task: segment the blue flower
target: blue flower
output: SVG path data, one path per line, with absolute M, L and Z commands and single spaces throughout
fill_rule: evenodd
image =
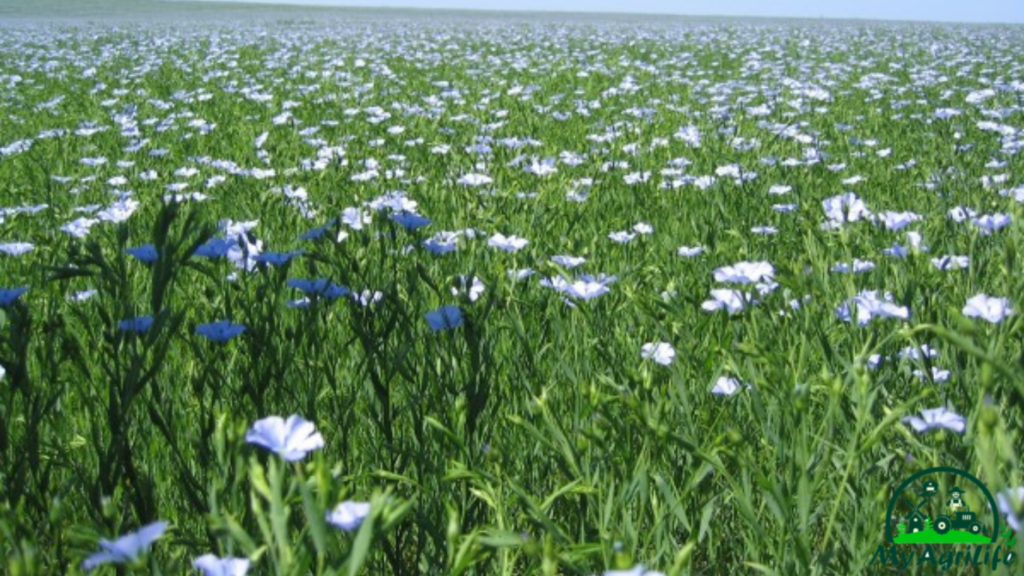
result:
M 390 218 L 410 231 L 430 225 L 432 220 L 421 215 L 409 212 L 403 212 L 390 215 Z
M 338 285 L 324 278 L 320 278 L 315 280 L 299 279 L 289 279 L 286 284 L 290 287 L 298 289 L 308 295 L 315 295 L 323 298 L 332 300 L 350 294 L 350 289 L 344 286 Z
M 230 242 L 222 238 L 217 237 L 213 237 L 197 249 L 194 254 L 196 256 L 214 259 L 219 258 L 226 257 L 232 246 L 235 246 L 236 242 Z
M 145 333 L 150 329 L 154 321 L 153 316 L 144 316 L 126 320 L 123 320 L 118 323 L 118 329 L 122 331 L 138 333 Z
M 0 306 L 4 307 L 9 306 L 21 297 L 24 293 L 28 291 L 28 286 L 23 286 L 21 287 L 0 289 Z
M 154 262 L 158 259 L 158 252 L 153 244 L 146 244 L 138 247 L 125 249 L 125 252 L 130 255 L 145 263 L 150 264 Z
M 426 319 L 432 331 L 436 332 L 441 330 L 457 328 L 463 324 L 463 317 L 461 309 L 457 306 L 447 305 L 430 312 L 426 313 Z
M 226 320 L 199 325 L 196 330 L 196 334 L 203 336 L 212 341 L 217 342 L 225 342 L 242 334 L 247 328 L 241 324 L 233 324 Z
M 263 263 L 275 266 L 281 266 L 288 263 L 292 259 L 304 254 L 305 250 L 296 250 L 298 251 L 284 252 L 264 252 L 254 257 L 255 262 Z

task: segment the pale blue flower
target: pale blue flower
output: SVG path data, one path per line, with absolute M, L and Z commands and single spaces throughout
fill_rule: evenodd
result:
M 1011 528 L 1016 532 L 1020 532 L 1022 524 L 1021 519 L 1022 503 L 1024 503 L 1024 486 L 1020 486 L 1015 489 L 1008 489 L 996 494 L 997 505 Z
M 459 232 L 441 231 L 423 242 L 423 246 L 429 250 L 432 254 L 443 254 L 455 251 L 458 247 Z
M 774 267 L 768 262 L 741 262 L 731 266 L 727 266 L 716 269 L 713 274 L 714 280 L 718 282 L 739 283 L 750 283 L 759 282 L 764 279 L 773 277 L 775 272 Z
M 327 522 L 340 529 L 349 532 L 356 530 L 369 515 L 371 511 L 371 504 L 367 502 L 346 501 L 340 503 L 331 511 L 326 516 Z
M 965 316 L 975 318 L 980 318 L 994 324 L 999 324 L 1006 317 L 1013 314 L 1013 309 L 1008 298 L 1003 298 L 991 297 L 985 294 L 979 294 L 967 300 L 966 304 L 962 311 Z
M 972 225 L 978 229 L 982 235 L 988 235 L 1010 224 L 1012 217 L 1008 214 L 994 214 L 990 215 L 983 215 L 972 219 Z
M 551 256 L 551 261 L 560 266 L 570 269 L 581 265 L 586 262 L 586 258 L 566 255 L 557 255 L 552 257 Z
M 873 318 L 895 318 L 903 320 L 909 319 L 909 309 L 904 306 L 899 306 L 893 302 L 892 294 L 887 293 L 880 299 L 877 291 L 865 290 L 842 304 L 836 311 L 837 317 L 843 321 L 850 322 L 854 320 L 854 310 L 858 326 L 866 326 Z
M 604 572 L 602 576 L 665 576 L 665 574 L 658 571 L 646 570 L 641 564 L 631 569 L 627 570 L 609 570 Z
M 99 542 L 100 551 L 91 555 L 83 561 L 82 568 L 87 572 L 102 564 L 111 563 L 131 563 L 136 561 L 142 554 L 146 552 L 154 541 L 161 537 L 168 527 L 168 522 L 158 521 L 145 526 L 134 533 L 127 534 L 114 541 L 103 539 Z
M 12 256 L 20 256 L 34 249 L 34 244 L 23 242 L 12 242 L 10 243 L 4 243 L 0 244 L 0 252 Z
M 277 454 L 287 461 L 295 461 L 302 460 L 310 452 L 323 448 L 324 440 L 321 434 L 317 432 L 314 424 L 297 415 L 292 415 L 286 420 L 278 416 L 272 416 L 256 421 L 246 434 L 245 438 L 246 442 L 261 446 Z
M 721 376 L 717 380 L 711 392 L 715 395 L 726 395 L 730 396 L 736 394 L 741 387 L 751 388 L 749 384 L 745 384 L 736 379 L 731 377 Z
M 69 296 L 68 295 L 68 300 L 72 302 L 79 303 L 83 302 L 95 296 L 99 292 L 94 289 L 88 289 L 83 291 L 79 291 Z
M 908 423 L 913 427 L 916 432 L 924 432 L 936 429 L 948 429 L 961 434 L 966 430 L 966 419 L 952 410 L 944 407 L 923 410 L 921 419 L 915 416 L 909 416 L 902 419 L 903 423 Z
M 608 238 L 616 242 L 621 243 L 627 243 L 635 238 L 636 234 L 625 231 L 617 231 L 609 234 Z
M 251 561 L 246 558 L 220 558 L 212 554 L 206 554 L 196 558 L 193 562 L 193 567 L 203 572 L 204 576 L 245 576 L 249 569 Z
M 528 240 L 518 237 L 514 235 L 508 236 L 499 233 L 495 233 L 488 241 L 489 246 L 508 252 L 515 252 L 522 249 L 528 244 Z
M 668 343 L 664 342 L 650 343 L 644 344 L 641 348 L 641 357 L 644 359 L 650 359 L 661 365 L 666 366 L 670 365 L 675 359 L 676 353 L 672 346 Z
M 964 269 L 968 268 L 970 260 L 968 256 L 950 255 L 946 255 L 930 260 L 934 267 L 942 271 Z
M 457 180 L 457 183 L 467 186 L 480 186 L 489 184 L 493 181 L 490 177 L 482 174 L 471 173 L 464 175 Z
M 77 219 L 62 226 L 60 229 L 78 239 L 83 239 L 89 234 L 91 227 L 99 222 L 99 220 L 83 217 Z

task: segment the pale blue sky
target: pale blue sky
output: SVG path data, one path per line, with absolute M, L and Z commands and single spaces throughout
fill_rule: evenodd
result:
M 277 3 L 359 6 L 517 10 L 552 10 L 578 12 L 670 13 L 696 15 L 856 18 L 899 20 L 932 20 L 939 21 L 1024 23 L 1024 0 L 735 0 L 477 0 L 243 0 Z

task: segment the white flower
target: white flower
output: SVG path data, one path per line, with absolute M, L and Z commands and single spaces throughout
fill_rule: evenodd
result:
M 452 295 L 457 296 L 461 293 L 468 292 L 468 297 L 471 302 L 475 302 L 485 290 L 485 286 L 480 279 L 474 276 L 471 280 L 465 276 L 460 276 L 458 279 L 461 289 L 453 287 L 451 290 Z
M 77 238 L 82 239 L 88 235 L 91 227 L 100 221 L 98 220 L 85 217 L 77 219 L 62 226 L 60 229 L 61 230 Z
M 920 352 L 917 347 L 911 346 L 906 347 L 896 354 L 899 359 L 921 360 L 922 356 L 929 358 L 934 358 L 939 356 L 940 352 L 927 344 L 923 344 L 920 348 Z
M 102 539 L 99 544 L 100 551 L 91 555 L 82 562 L 83 570 L 90 571 L 100 565 L 107 563 L 130 563 L 135 561 L 142 553 L 146 552 L 152 543 L 162 536 L 168 526 L 168 522 L 158 521 L 140 528 L 137 532 L 128 534 L 113 541 Z
M 676 251 L 679 256 L 690 258 L 694 257 L 703 253 L 705 249 L 701 246 L 690 247 L 682 246 Z
M 339 504 L 331 511 L 327 515 L 327 521 L 334 526 L 346 531 L 352 531 L 358 528 L 370 513 L 371 509 L 370 503 L 366 502 L 345 501 Z
M 635 234 L 625 231 L 617 231 L 609 234 L 608 238 L 616 242 L 621 243 L 625 243 L 629 242 L 635 238 Z
M 372 215 L 357 208 L 353 207 L 349 207 L 344 210 L 341 217 L 341 222 L 345 224 L 354 230 L 362 230 L 364 226 L 372 223 Z
M 2 365 L 0 365 L 0 380 L 3 380 L 6 374 L 6 371 Z
M 950 377 L 951 373 L 949 370 L 945 370 L 935 366 L 931 368 L 932 379 L 937 383 L 947 382 Z M 924 382 L 928 380 L 927 373 L 923 370 L 918 369 L 913 371 L 913 375 L 914 375 Z
M 676 352 L 669 343 L 660 342 L 658 343 L 648 343 L 643 345 L 641 351 L 642 358 L 647 359 L 652 359 L 660 365 L 667 366 L 671 364 L 675 358 Z
M 83 291 L 79 291 L 74 294 L 68 296 L 68 300 L 72 302 L 78 303 L 83 302 L 95 296 L 99 292 L 94 289 L 88 289 Z
M 551 261 L 558 265 L 569 269 L 574 268 L 583 264 L 586 262 L 586 258 L 566 255 L 558 255 L 551 257 Z
M 649 235 L 653 233 L 654 229 L 649 223 L 641 222 L 634 225 L 633 229 L 636 233 L 644 235 Z
M 734 395 L 744 384 L 732 377 L 720 376 L 711 391 L 715 395 Z M 749 389 L 750 385 L 744 385 Z
M 250 560 L 246 558 L 219 558 L 211 554 L 206 554 L 196 558 L 193 562 L 193 567 L 203 572 L 204 576 L 245 576 L 249 570 L 250 564 Z
M 931 261 L 934 267 L 942 271 L 949 270 L 965 269 L 969 267 L 969 256 L 946 255 L 936 258 L 932 258 Z
M 743 310 L 745 306 L 752 301 L 751 295 L 738 290 L 728 289 L 713 289 L 710 291 L 711 299 L 703 302 L 702 309 L 709 312 L 725 309 L 730 315 L 735 314 Z
M 528 240 L 512 235 L 507 237 L 499 233 L 495 233 L 488 241 L 488 245 L 495 248 L 508 252 L 514 252 L 523 248 L 528 244 Z
M 962 311 L 965 316 L 975 318 L 981 318 L 991 323 L 995 324 L 999 323 L 1006 317 L 1014 313 L 1008 298 L 1000 298 L 987 296 L 986 294 L 979 294 L 967 300 L 966 304 Z
M 838 263 L 832 267 L 831 271 L 841 273 L 863 273 L 871 270 L 875 268 L 875 264 L 869 261 L 865 261 L 858 259 L 854 259 L 852 263 Z
M 113 223 L 120 223 L 129 219 L 139 206 L 139 202 L 130 198 L 124 198 L 97 213 L 97 217 L 101 221 Z
M 521 280 L 533 275 L 535 271 L 529 268 L 522 269 L 511 269 L 507 270 L 507 274 L 511 280 Z
M 461 177 L 456 181 L 460 184 L 468 186 L 479 186 L 489 184 L 493 181 L 489 176 L 474 173 L 470 173 Z
M 379 291 L 372 291 L 367 289 L 360 292 L 351 294 L 352 299 L 363 307 L 365 307 L 378 302 L 383 298 L 384 294 Z
M 860 198 L 855 194 L 851 192 L 826 199 L 822 203 L 823 208 L 826 216 L 830 221 L 838 225 L 847 222 L 854 222 L 863 219 L 873 219 L 872 213 Z
M 647 570 L 641 565 L 640 565 L 628 570 L 609 570 L 604 572 L 602 576 L 666 576 L 663 572 Z
M 0 244 L 0 252 L 12 256 L 20 256 L 34 249 L 34 244 L 23 242 L 13 242 L 11 243 L 4 243 Z
M 969 218 L 975 218 L 976 213 L 973 209 L 957 206 L 947 212 L 948 217 L 958 223 L 960 223 Z
M 918 432 L 923 432 L 938 428 L 945 428 L 961 434 L 966 430 L 966 421 L 964 417 L 951 410 L 944 407 L 931 409 L 926 409 L 921 412 L 923 418 L 911 416 L 902 419 L 903 423 L 908 423 Z
M 278 416 L 272 416 L 256 421 L 246 434 L 246 442 L 262 446 L 289 461 L 297 461 L 303 459 L 309 452 L 322 448 L 324 444 L 324 439 L 320 433 L 316 431 L 314 424 L 305 420 L 297 415 L 292 415 L 285 420 Z

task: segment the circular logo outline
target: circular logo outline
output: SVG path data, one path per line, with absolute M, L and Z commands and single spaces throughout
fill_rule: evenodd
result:
M 929 468 L 915 473 L 902 483 L 892 496 L 888 507 L 886 519 L 886 542 L 896 544 L 892 535 L 892 516 L 897 499 L 908 486 L 915 480 L 926 475 L 939 472 L 946 472 L 956 474 L 967 478 L 980 488 L 987 498 L 994 516 L 994 528 L 991 543 L 996 545 L 999 535 L 1000 522 L 998 508 L 994 498 L 985 485 L 973 475 L 965 471 L 955 468 L 945 466 Z

